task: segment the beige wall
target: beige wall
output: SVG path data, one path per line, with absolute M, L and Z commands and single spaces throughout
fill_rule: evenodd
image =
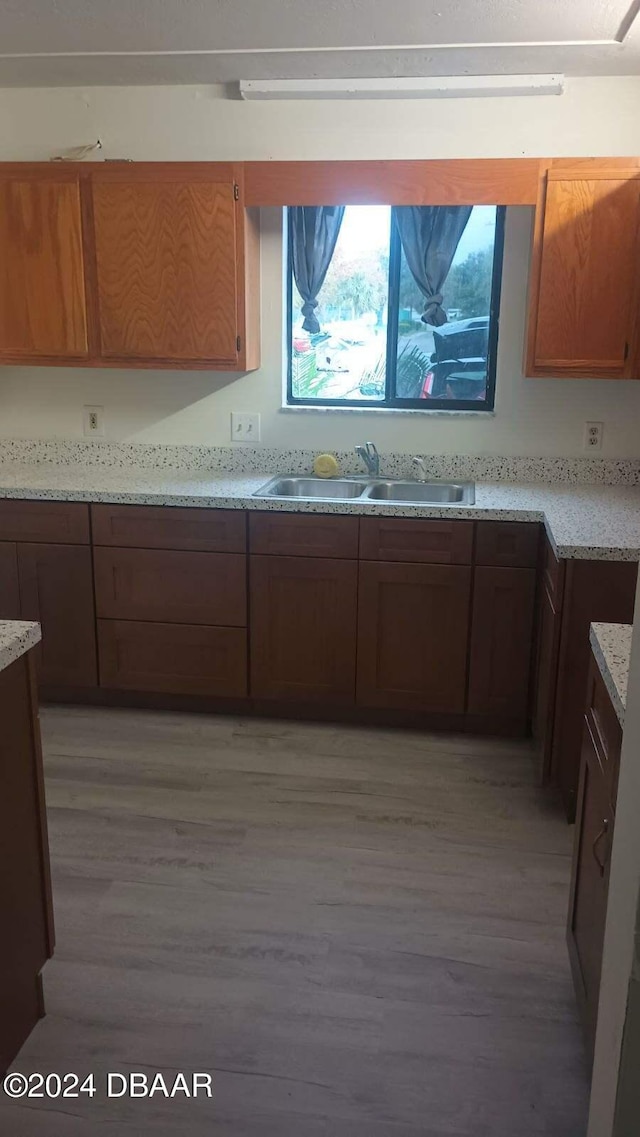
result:
M 640 386 L 598 381 L 523 380 L 521 366 L 532 211 L 513 208 L 507 220 L 496 411 L 494 417 L 430 417 L 423 415 L 282 413 L 282 247 L 280 211 L 262 211 L 263 364 L 258 372 L 238 377 L 211 373 L 133 372 L 10 368 L 0 369 L 0 437 L 80 437 L 82 430 L 81 408 L 85 404 L 104 405 L 107 437 L 150 442 L 228 443 L 231 410 L 260 411 L 263 443 L 270 445 L 347 448 L 367 434 L 383 449 L 444 453 L 581 455 L 585 420 L 604 421 L 604 455 L 637 457 L 640 434 Z M 43 159 L 101 136 L 104 156 L 146 159 L 221 159 L 563 155 L 640 153 L 640 79 L 572 80 L 562 98 L 354 103 L 241 103 L 215 88 L 114 88 L 0 91 L 0 159 Z

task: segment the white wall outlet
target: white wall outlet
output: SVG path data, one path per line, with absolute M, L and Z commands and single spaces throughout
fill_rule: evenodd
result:
M 83 432 L 85 437 L 104 437 L 104 406 L 83 406 Z
M 584 449 L 593 452 L 602 450 L 602 446 L 604 425 L 602 422 L 586 422 L 584 430 Z
M 235 442 L 252 443 L 256 443 L 260 441 L 260 413 L 238 412 L 231 412 L 231 440 Z

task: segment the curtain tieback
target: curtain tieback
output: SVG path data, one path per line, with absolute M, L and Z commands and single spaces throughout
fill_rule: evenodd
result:
M 315 311 L 318 306 L 318 300 L 307 300 L 302 306 L 301 310 L 304 317 L 303 325 L 303 329 L 313 334 L 320 333 L 320 326 Z
M 447 316 L 442 307 L 443 293 L 435 293 L 425 297 L 424 308 L 421 318 L 423 322 L 435 326 L 440 326 L 447 322 Z

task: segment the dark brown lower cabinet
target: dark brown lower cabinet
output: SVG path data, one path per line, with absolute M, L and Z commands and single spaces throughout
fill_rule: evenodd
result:
M 21 615 L 23 619 L 40 621 L 42 628 L 42 642 L 39 649 L 35 649 L 38 662 L 38 677 L 41 684 L 93 687 L 97 685 L 97 669 L 92 559 L 90 546 L 18 543 L 17 550 Z
M 582 1013 L 589 1050 L 593 1052 L 596 1028 L 608 895 L 609 870 L 615 815 L 615 799 L 621 744 L 621 731 L 603 681 L 592 661 L 589 683 L 589 697 L 583 728 L 573 867 L 567 936 L 577 998 Z
M 528 715 L 531 671 L 531 651 L 536 583 L 535 569 L 523 568 L 477 567 L 474 576 L 469 675 L 468 710 L 472 713 L 493 715 L 526 723 Z
M 0 673 L 0 873 L 0 1074 L 5 1072 L 40 1017 L 44 1014 L 40 972 L 53 951 L 54 939 L 47 833 L 37 703 L 30 657 L 23 656 Z
M 360 705 L 448 713 L 462 712 L 465 708 L 468 636 L 472 570 L 469 566 L 420 564 L 372 561 L 359 563 L 357 700 Z
M 580 766 L 582 720 L 590 657 L 589 628 L 593 621 L 631 623 L 633 618 L 638 565 L 631 562 L 573 560 L 566 563 L 565 581 L 551 760 L 552 778 L 560 788 L 568 819 L 575 820 Z
M 357 561 L 320 557 L 255 555 L 250 558 L 250 625 L 251 631 L 250 694 L 257 698 L 277 698 L 301 701 L 325 701 L 329 704 L 354 704 L 355 697 L 357 582 Z
M 1 542 L 0 547 L 0 619 L 20 619 L 20 598 L 18 574 L 17 547 L 14 542 Z
M 562 617 L 562 596 L 556 580 L 543 569 L 538 606 L 536 646 L 537 650 L 535 697 L 533 711 L 533 732 L 537 745 L 540 779 L 542 785 L 549 781 L 552 759 L 553 727 L 556 697 Z M 564 566 L 556 561 L 558 573 L 564 575 Z
M 98 624 L 100 680 L 102 688 L 217 697 L 241 697 L 247 695 L 247 628 L 205 626 L 123 620 L 99 619 Z

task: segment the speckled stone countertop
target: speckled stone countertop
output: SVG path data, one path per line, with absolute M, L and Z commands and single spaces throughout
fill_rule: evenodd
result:
M 0 671 L 4 670 L 38 643 L 41 638 L 40 624 L 34 622 L 18 621 L 0 621 Z
M 590 630 L 590 640 L 596 661 L 604 680 L 620 723 L 624 724 L 631 645 L 633 626 L 626 624 L 618 624 L 597 622 L 592 624 Z
M 383 516 L 543 521 L 558 556 L 566 558 L 640 561 L 640 486 L 621 485 L 586 485 L 477 481 L 475 506 L 417 506 L 388 503 L 285 500 L 255 497 L 255 492 L 272 478 L 272 473 L 224 474 L 203 470 L 193 471 L 50 464 L 34 465 L 12 463 L 0 466 L 0 498 L 68 500 L 95 502 L 250 509 Z

